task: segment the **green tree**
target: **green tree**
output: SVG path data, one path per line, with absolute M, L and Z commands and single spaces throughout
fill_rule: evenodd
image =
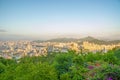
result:
M 70 71 L 70 69 L 68 69 L 72 66 L 73 62 L 72 59 L 73 61 L 72 57 L 73 58 L 71 54 L 65 54 L 67 53 L 63 54 L 58 54 L 55 58 L 54 67 L 55 67 L 57 71 L 59 76 L 62 74 L 64 74 Z

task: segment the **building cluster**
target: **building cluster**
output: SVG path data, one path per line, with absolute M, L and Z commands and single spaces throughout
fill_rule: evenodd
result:
M 109 45 L 99 45 L 94 43 L 90 43 L 86 41 L 82 43 L 84 44 L 81 46 L 85 47 L 83 48 L 95 53 L 99 51 L 102 51 L 106 53 L 108 50 L 111 50 L 116 47 L 120 47 L 120 43 L 116 45 L 115 44 Z
M 65 43 L 55 42 L 43 42 L 39 43 L 31 41 L 25 41 L 21 40 L 23 41 L 0 41 L 0 57 L 3 57 L 7 59 L 19 59 L 25 56 L 39 56 L 43 55 L 45 56 L 52 53 L 53 52 L 63 52 L 65 53 L 69 51 L 67 50 L 73 50 L 77 52 L 79 52 L 83 49 L 86 49 L 90 51 L 94 52 L 102 50 L 104 50 L 105 53 L 108 50 L 110 50 L 116 47 L 116 46 L 120 46 L 120 44 L 116 45 L 100 45 L 92 43 L 87 42 L 83 42 L 83 44 L 81 45 L 76 44 L 78 43 L 72 42 Z
M 7 59 L 13 59 L 11 58 L 20 59 L 21 57 L 28 56 L 39 56 L 43 55 L 46 56 L 46 55 L 51 53 L 54 52 L 68 52 L 68 49 L 77 49 L 77 45 L 78 47 L 77 43 L 72 43 L 74 42 L 69 43 L 65 43 L 51 42 L 44 42 L 40 43 L 29 41 L 25 41 L 21 40 L 23 41 L 0 41 L 0 57 L 3 57 Z

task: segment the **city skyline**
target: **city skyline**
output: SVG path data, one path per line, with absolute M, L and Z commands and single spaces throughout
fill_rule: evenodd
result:
M 0 39 L 46 39 L 57 38 L 66 37 L 75 38 L 79 38 L 87 36 L 91 36 L 99 38 L 114 39 L 120 39 L 120 1 L 118 0 L 71 0 L 0 0 Z

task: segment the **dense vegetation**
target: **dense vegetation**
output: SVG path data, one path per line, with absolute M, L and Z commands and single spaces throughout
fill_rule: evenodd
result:
M 0 59 L 0 80 L 120 80 L 120 49 L 115 49 L 111 51 L 110 51 L 107 53 L 99 53 L 93 54 L 95 53 L 81 54 L 77 54 L 73 51 L 69 51 L 68 53 L 53 53 L 49 55 L 45 56 L 35 57 L 25 57 L 19 60 L 9 60 L 1 58 Z

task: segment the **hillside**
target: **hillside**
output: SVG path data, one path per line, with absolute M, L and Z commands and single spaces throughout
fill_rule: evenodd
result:
M 100 40 L 90 36 L 87 37 L 79 39 L 71 38 L 59 38 L 47 40 L 41 41 L 42 40 L 37 40 L 34 42 L 79 42 L 77 43 L 81 44 L 85 41 L 87 41 L 91 43 L 102 44 L 116 44 L 120 43 L 120 40 L 116 40 L 110 41 Z

